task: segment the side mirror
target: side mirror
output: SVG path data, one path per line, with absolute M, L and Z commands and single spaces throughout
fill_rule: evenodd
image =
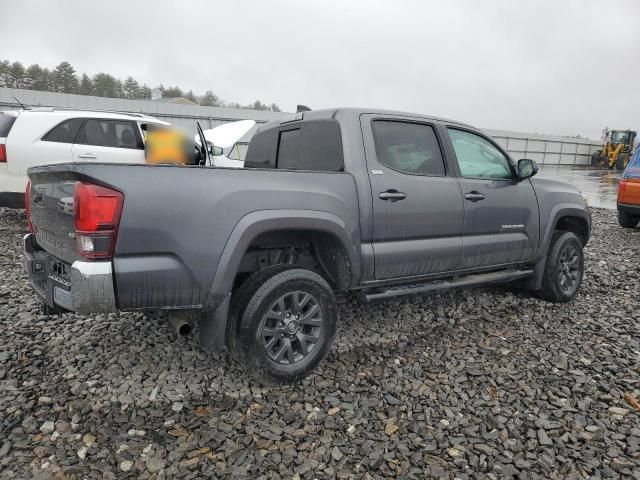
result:
M 211 156 L 219 156 L 223 155 L 223 148 L 208 143 L 208 150 Z
M 530 159 L 519 159 L 517 165 L 517 172 L 518 180 L 523 180 L 532 177 L 538 173 L 538 168 L 537 164 L 534 160 Z

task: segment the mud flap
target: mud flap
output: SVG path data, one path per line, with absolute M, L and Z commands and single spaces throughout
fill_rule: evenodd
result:
M 533 267 L 534 271 L 534 275 L 530 279 L 525 282 L 525 288 L 532 290 L 538 290 L 541 288 L 543 279 L 547 256 L 545 255 L 534 263 Z
M 226 326 L 231 295 L 227 295 L 215 310 L 203 311 L 200 320 L 199 339 L 202 347 L 214 353 L 220 354 L 225 349 Z

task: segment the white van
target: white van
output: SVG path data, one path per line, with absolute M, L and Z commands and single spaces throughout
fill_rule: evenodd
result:
M 0 112 L 0 206 L 19 208 L 24 207 L 24 194 L 27 182 L 26 171 L 30 166 L 56 163 L 73 162 L 94 162 L 145 163 L 144 143 L 144 134 L 149 124 L 167 125 L 171 124 L 143 114 L 75 110 L 54 107 L 6 111 Z

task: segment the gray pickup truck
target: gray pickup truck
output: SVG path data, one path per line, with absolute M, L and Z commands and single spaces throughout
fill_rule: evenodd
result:
M 289 382 L 307 375 L 328 354 L 337 324 L 336 292 L 353 291 L 367 301 L 458 287 L 517 280 L 546 299 L 565 303 L 575 296 L 583 275 L 583 247 L 590 237 L 591 214 L 578 190 L 566 184 L 534 178 L 538 166 L 530 159 L 515 161 L 485 133 L 462 123 L 415 114 L 361 109 L 334 109 L 303 112 L 263 125 L 249 144 L 244 170 L 193 166 L 98 164 L 62 164 L 30 168 L 27 201 L 30 232 L 24 239 L 26 266 L 35 291 L 49 311 L 66 310 L 88 313 L 122 310 L 168 311 L 173 323 L 184 329 L 187 320 L 199 320 L 202 345 L 218 351 L 226 346 L 251 373 L 270 381 Z

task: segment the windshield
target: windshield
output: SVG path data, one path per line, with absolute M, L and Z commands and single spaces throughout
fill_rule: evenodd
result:
M 623 143 L 627 142 L 628 134 L 628 132 L 624 131 L 613 131 L 611 134 L 611 142 L 614 143 Z

